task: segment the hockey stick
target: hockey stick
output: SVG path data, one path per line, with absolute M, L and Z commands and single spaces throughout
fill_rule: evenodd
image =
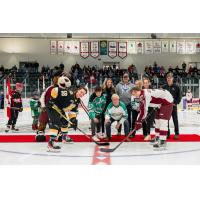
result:
M 104 146 L 108 146 L 109 144 L 109 142 L 97 142 L 94 140 L 84 132 L 84 131 L 77 127 L 77 131 L 78 130 L 89 139 L 93 142 L 97 144 L 98 145 Z M 73 125 L 73 123 L 64 115 L 63 114 L 57 106 L 53 105 L 52 108 L 63 118 L 70 124 Z
M 135 127 L 132 131 L 130 131 L 128 135 L 117 145 L 116 146 L 116 147 L 110 149 L 108 148 L 100 148 L 100 151 L 103 152 L 113 152 L 123 143 L 128 139 L 131 135 L 132 134 L 136 131 L 137 131 Z M 153 110 L 149 113 L 148 114 L 145 120 L 144 119 L 141 123 L 144 123 L 142 122 L 146 121 L 147 118 L 148 120 L 148 118 L 153 112 L 154 110 L 155 112 L 155 109 Z

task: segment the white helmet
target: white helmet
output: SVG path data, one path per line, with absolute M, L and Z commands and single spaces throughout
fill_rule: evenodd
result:
M 62 76 L 58 78 L 58 86 L 61 88 L 65 89 L 70 87 L 71 86 L 71 82 L 69 78 L 66 76 Z

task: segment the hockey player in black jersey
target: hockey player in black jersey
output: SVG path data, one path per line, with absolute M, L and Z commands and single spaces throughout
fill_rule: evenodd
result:
M 71 92 L 70 93 L 69 88 L 71 85 L 71 81 L 65 76 L 61 76 L 58 80 L 58 87 L 53 88 L 51 92 L 51 97 L 49 102 L 47 106 L 47 110 L 50 121 L 50 139 L 48 143 L 48 147 L 49 151 L 55 151 L 60 150 L 60 146 L 56 145 L 55 146 L 55 141 L 57 138 L 58 131 L 61 130 L 62 140 L 63 143 L 70 143 L 74 141 L 68 136 L 68 130 L 71 125 L 75 127 L 77 123 L 76 118 L 76 112 L 78 108 L 78 104 L 80 103 L 79 97 L 80 98 L 86 94 L 86 90 L 85 89 L 81 89 L 76 92 L 75 95 Z M 69 120 L 67 120 L 60 115 L 59 112 L 60 112 Z

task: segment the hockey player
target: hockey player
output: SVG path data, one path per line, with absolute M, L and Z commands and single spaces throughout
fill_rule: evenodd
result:
M 126 106 L 124 103 L 119 100 L 119 96 L 117 94 L 113 94 L 111 100 L 112 98 L 112 102 L 108 105 L 105 115 L 105 122 L 106 130 L 107 140 L 110 140 L 111 138 L 111 126 L 113 122 L 117 121 L 116 129 L 118 130 L 121 126 L 123 123 L 124 128 L 124 132 L 126 136 L 127 136 L 129 132 L 129 128 L 128 115 L 127 111 Z
M 90 96 L 89 101 L 88 107 L 89 109 L 89 117 L 91 120 L 91 127 L 93 139 L 96 141 L 99 141 L 99 138 L 104 138 L 105 136 L 100 132 L 102 129 L 102 120 L 104 119 L 103 112 L 106 105 L 106 96 L 103 92 L 101 87 L 97 86 L 95 89 L 94 93 Z M 96 128 L 97 130 L 97 131 L 95 130 Z
M 37 142 L 39 142 L 46 141 L 45 132 L 46 127 L 49 121 L 48 115 L 47 113 L 46 106 L 50 99 L 52 89 L 57 86 L 58 79 L 62 74 L 63 72 L 60 70 L 59 70 L 55 72 L 53 76 L 53 85 L 49 86 L 42 94 L 40 98 L 41 107 L 41 111 L 39 117 L 39 124 L 37 133 L 35 138 Z
M 39 94 L 37 91 L 33 93 L 33 96 L 30 101 L 31 114 L 33 119 L 32 128 L 32 130 L 37 130 L 38 128 L 38 120 L 40 112 L 40 105 L 39 98 Z
M 14 91 L 12 91 L 11 100 L 11 116 L 7 124 L 7 130 L 6 128 L 5 132 L 9 132 L 10 129 L 15 131 L 19 131 L 20 130 L 15 127 L 17 121 L 19 112 L 22 112 L 23 110 L 22 100 L 21 95 L 23 88 L 23 84 L 21 83 L 16 83 L 16 87 Z
M 81 103 L 82 106 L 81 98 L 85 95 L 87 94 L 87 89 L 85 87 L 81 86 L 80 87 L 76 89 L 73 93 L 71 91 L 69 92 L 71 96 L 71 98 L 74 103 L 75 107 L 71 109 L 68 113 L 67 111 L 66 114 L 71 122 L 73 123 L 69 125 L 68 128 L 73 128 L 75 131 L 78 125 L 77 115 L 78 113 L 78 108 Z M 62 141 L 62 132 L 59 132 L 58 135 L 58 141 Z M 71 141 L 72 143 L 72 140 Z
M 131 91 L 132 96 L 137 97 L 135 98 L 140 98 L 140 102 L 139 109 L 140 113 L 139 114 L 136 122 L 135 123 L 135 129 L 138 130 L 142 127 L 142 121 L 144 121 L 147 115 L 148 107 L 156 107 L 157 109 L 156 115 L 155 118 L 155 138 L 151 139 L 151 143 L 155 149 L 161 149 L 166 147 L 166 143 L 168 128 L 168 121 L 170 118 L 172 113 L 173 107 L 173 98 L 171 94 L 166 90 L 158 89 L 142 89 L 138 87 L 134 87 Z
M 72 142 L 71 138 L 67 135 L 69 126 L 69 120 L 67 120 L 60 115 L 59 112 L 61 112 L 64 116 L 68 118 L 68 117 L 65 112 L 70 112 L 72 109 L 76 107 L 76 106 L 69 91 L 69 87 L 71 86 L 71 81 L 65 76 L 60 76 L 58 80 L 58 87 L 54 87 L 51 92 L 51 96 L 49 101 L 47 105 L 47 108 L 48 116 L 50 120 L 50 139 L 48 143 L 48 147 L 49 151 L 55 151 L 60 150 L 60 146 L 55 145 L 55 141 L 57 137 L 59 130 L 61 130 L 62 136 L 62 142 L 65 143 Z

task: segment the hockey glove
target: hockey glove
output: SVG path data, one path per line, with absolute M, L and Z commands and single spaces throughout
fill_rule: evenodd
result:
M 76 131 L 78 123 L 78 120 L 75 118 L 71 118 L 70 120 L 73 124 L 70 125 L 71 127 L 72 128 Z

